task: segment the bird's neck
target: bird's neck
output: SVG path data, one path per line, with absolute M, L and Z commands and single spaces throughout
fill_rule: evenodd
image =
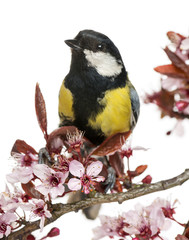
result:
M 128 79 L 126 70 L 123 64 L 120 74 L 116 76 L 106 77 L 101 75 L 97 72 L 95 68 L 88 66 L 85 56 L 82 52 L 79 54 L 75 54 L 73 51 L 72 55 L 72 59 L 71 62 L 70 71 L 67 78 L 67 81 L 69 81 L 69 85 L 73 85 L 78 88 L 77 89 L 79 92 L 79 88 L 86 88 L 94 89 L 100 93 L 107 91 L 105 90 L 113 89 L 119 87 L 124 87 L 127 83 Z

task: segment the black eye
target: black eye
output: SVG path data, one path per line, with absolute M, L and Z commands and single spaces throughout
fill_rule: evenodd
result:
M 98 50 L 101 50 L 105 47 L 101 44 L 98 44 L 97 47 Z

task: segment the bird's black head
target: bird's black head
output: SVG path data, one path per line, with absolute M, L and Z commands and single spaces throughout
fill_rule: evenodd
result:
M 65 42 L 72 50 L 72 60 L 76 57 L 80 58 L 81 62 L 86 63 L 87 67 L 92 67 L 102 76 L 107 77 L 111 77 L 116 76 L 120 74 L 124 68 L 124 67 L 121 56 L 118 49 L 117 48 L 114 44 L 108 37 L 103 34 L 96 32 L 92 30 L 84 30 L 79 32 L 77 36 L 74 39 L 70 40 L 66 40 Z

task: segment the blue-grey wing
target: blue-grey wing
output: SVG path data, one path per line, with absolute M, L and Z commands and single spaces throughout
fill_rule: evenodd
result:
M 131 86 L 130 89 L 130 93 L 131 105 L 132 109 L 131 120 L 131 128 L 132 130 L 135 126 L 137 122 L 139 116 L 140 110 L 140 102 L 139 97 L 137 93 L 137 92 L 133 86 Z

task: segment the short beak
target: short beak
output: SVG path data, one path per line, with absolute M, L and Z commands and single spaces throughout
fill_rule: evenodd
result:
M 79 45 L 77 40 L 75 39 L 71 39 L 73 40 L 65 40 L 65 43 L 71 48 L 77 50 L 81 50 L 81 47 Z

